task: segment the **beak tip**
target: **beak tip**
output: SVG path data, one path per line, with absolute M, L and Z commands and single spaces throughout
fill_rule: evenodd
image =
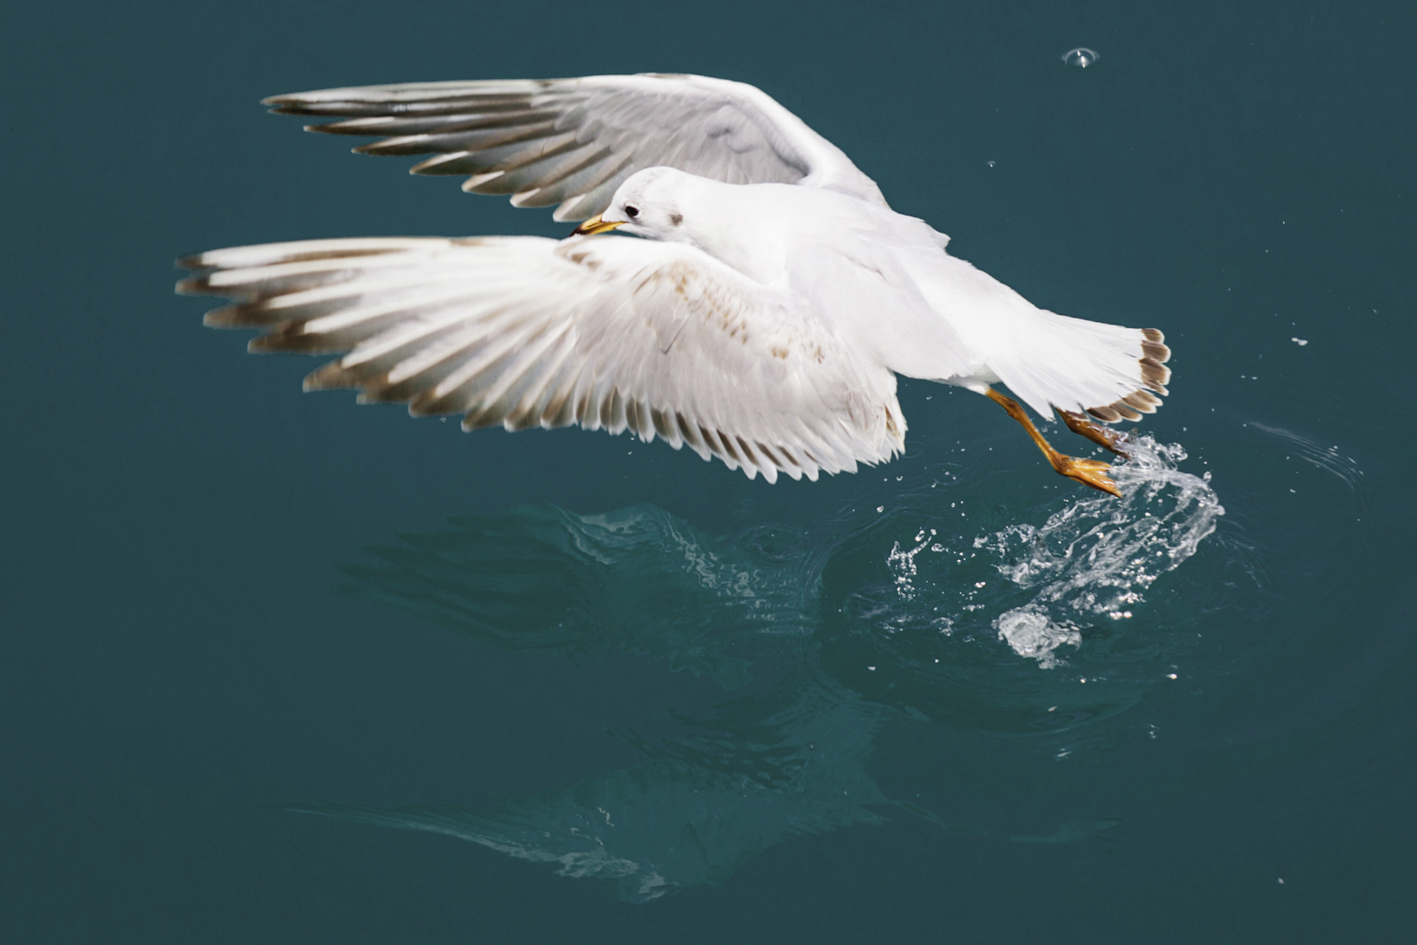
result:
M 582 222 L 582 223 L 573 230 L 571 235 L 578 236 L 593 235 L 610 231 L 623 225 L 623 221 L 607 222 L 602 219 L 602 215 L 598 214 Z

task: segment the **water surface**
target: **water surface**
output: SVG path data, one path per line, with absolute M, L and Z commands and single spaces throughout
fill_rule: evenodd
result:
M 12 941 L 1314 941 L 1408 941 L 1417 782 L 1411 444 L 1412 83 L 1406 66 L 1413 14 L 1398 5 L 1207 4 L 1160 12 L 1107 3 L 878 8 L 789 4 L 307 7 L 200 4 L 67 7 L 14 13 L 1 63 L 13 142 L 4 179 L 7 435 L 1 765 L 0 933 Z M 213 247 L 318 236 L 563 233 L 565 226 L 365 157 L 261 112 L 261 96 L 343 84 L 654 70 L 703 72 L 757 83 L 849 153 L 899 208 L 952 235 L 951 249 L 1044 306 L 1073 315 L 1163 328 L 1175 352 L 1172 397 L 1141 429 L 1118 502 L 1059 480 L 998 408 L 969 393 L 904 381 L 907 455 L 854 476 L 770 485 L 656 444 L 575 431 L 461 434 L 453 425 L 299 390 L 312 361 L 245 356 L 239 336 L 200 328 L 201 302 L 172 296 L 172 258 Z M 1099 54 L 1084 71 L 1061 60 L 1077 46 Z

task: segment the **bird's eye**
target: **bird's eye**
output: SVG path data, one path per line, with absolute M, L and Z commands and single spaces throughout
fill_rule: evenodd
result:
M 630 205 L 626 205 L 624 209 L 627 215 L 633 219 L 638 217 L 639 210 L 636 206 Z

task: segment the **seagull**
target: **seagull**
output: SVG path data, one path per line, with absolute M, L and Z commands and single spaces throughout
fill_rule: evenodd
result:
M 192 274 L 177 285 L 180 293 L 222 296 L 232 303 L 205 314 L 205 325 L 260 330 L 249 351 L 340 355 L 305 378 L 305 390 L 357 388 L 360 402 L 407 404 L 411 415 L 461 414 L 463 429 L 579 426 L 661 439 L 768 481 L 853 471 L 903 453 L 906 423 L 896 396 L 898 374 L 958 386 L 991 398 L 1022 426 L 1058 473 L 1117 496 L 1105 462 L 1063 455 L 1046 441 L 1023 406 L 1125 457 L 1122 435 L 1105 425 L 1155 412 L 1170 376 L 1163 334 L 1063 316 L 1034 306 L 1008 287 L 946 251 L 948 236 L 889 207 L 878 186 L 839 149 L 754 85 L 692 75 L 644 74 L 560 79 L 417 83 L 334 89 L 276 96 L 263 101 L 274 113 L 331 119 L 306 130 L 378 138 L 353 150 L 374 155 L 431 155 L 411 169 L 416 174 L 465 176 L 464 192 L 508 195 L 517 207 L 555 207 L 555 220 L 580 222 L 567 239 L 516 237 L 322 239 L 220 249 L 178 260 Z

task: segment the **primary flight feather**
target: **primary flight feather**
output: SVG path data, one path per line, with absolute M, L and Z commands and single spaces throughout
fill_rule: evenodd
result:
M 877 187 L 844 154 L 752 85 L 694 76 L 640 75 L 555 80 L 428 83 L 328 90 L 268 98 L 277 113 L 336 118 L 310 130 L 382 138 L 355 150 L 372 154 L 431 155 L 415 173 L 465 175 L 467 191 L 509 195 L 518 206 L 556 206 L 556 219 L 586 221 L 565 241 L 531 237 L 331 239 L 215 250 L 180 261 L 199 273 L 179 283 L 179 291 L 227 296 L 234 304 L 207 313 L 207 325 L 263 329 L 250 350 L 342 354 L 307 377 L 306 389 L 357 387 L 364 402 L 406 402 L 414 415 L 461 413 L 465 428 L 579 425 L 666 439 L 754 475 L 812 478 L 887 460 L 902 451 L 906 425 L 895 395 L 897 374 L 954 384 L 992 397 L 1025 427 L 1059 472 L 1115 494 L 1103 463 L 1063 456 L 1046 443 L 1018 403 L 990 388 L 1001 381 L 1045 419 L 1056 409 L 1070 428 L 1118 452 L 1118 437 L 1082 415 L 1112 422 L 1154 412 L 1170 374 L 1161 332 L 1089 322 L 1038 309 L 1006 286 L 946 252 L 947 236 L 890 209 Z M 642 239 L 601 236 L 613 229 Z

